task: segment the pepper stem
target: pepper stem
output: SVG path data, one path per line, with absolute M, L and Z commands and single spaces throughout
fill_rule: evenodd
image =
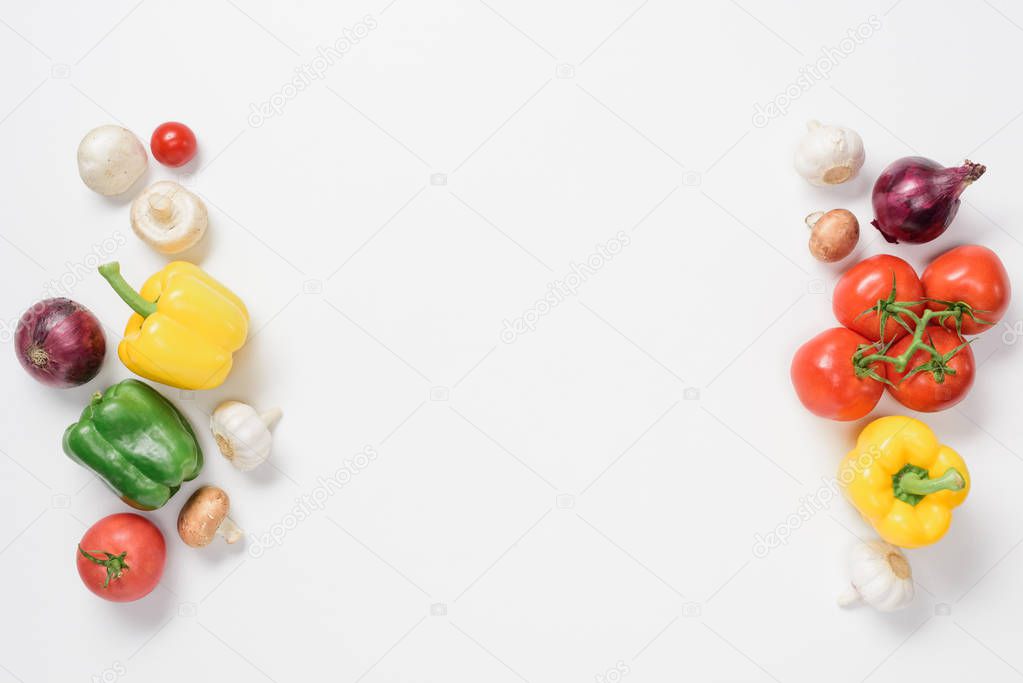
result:
M 923 496 L 943 490 L 959 491 L 965 487 L 965 477 L 954 468 L 948 468 L 942 476 L 936 479 L 927 478 L 914 471 L 907 471 L 900 478 L 899 482 L 902 489 L 910 494 Z
M 98 269 L 100 274 L 104 277 L 119 296 L 130 308 L 144 318 L 156 312 L 157 308 L 156 304 L 145 299 L 124 279 L 120 272 L 119 263 L 115 261 L 100 265 Z
M 127 552 L 125 551 L 118 555 L 103 551 L 100 552 L 107 557 L 105 559 L 101 559 L 82 549 L 80 545 L 78 547 L 80 554 L 96 564 L 106 567 L 107 571 L 107 575 L 103 584 L 103 588 L 108 588 L 111 580 L 116 580 L 122 577 L 123 572 L 130 569 L 125 560 Z

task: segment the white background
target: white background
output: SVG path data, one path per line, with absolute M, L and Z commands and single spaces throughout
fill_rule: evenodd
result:
M 974 489 L 943 542 L 908 554 L 919 584 L 916 602 L 895 616 L 836 608 L 852 543 L 870 532 L 841 498 L 793 527 L 787 544 L 757 558 L 753 539 L 776 530 L 823 488 L 862 425 L 821 421 L 802 410 L 790 388 L 787 366 L 796 346 L 833 323 L 829 296 L 842 267 L 816 264 L 806 250 L 805 214 L 837 207 L 854 209 L 864 226 L 859 254 L 896 253 L 918 266 L 956 244 L 977 242 L 997 250 L 1012 274 L 1023 264 L 1018 185 L 1023 99 L 1015 74 L 1023 51 L 1023 11 L 1006 0 L 929 3 L 919 0 L 849 3 L 511 1 L 197 2 L 5 2 L 0 3 L 2 199 L 0 384 L 6 396 L 0 430 L 0 681 L 592 681 L 619 665 L 629 681 L 1011 680 L 1021 675 L 1023 422 L 1018 407 L 1020 305 L 1014 302 L 1002 327 L 976 341 L 979 377 L 967 401 L 927 420 L 970 464 Z M 83 588 L 75 571 L 74 548 L 88 525 L 125 507 L 96 479 L 61 454 L 59 438 L 93 391 L 130 376 L 113 351 L 129 311 L 85 264 L 115 257 L 135 285 L 167 262 L 131 234 L 126 197 L 108 200 L 84 188 L 74 167 L 77 143 L 95 125 L 120 122 L 144 139 L 164 120 L 186 121 L 200 137 L 201 157 L 180 174 L 152 163 L 146 181 L 176 177 L 206 198 L 212 223 L 204 243 L 185 254 L 244 297 L 252 314 L 251 337 L 224 386 L 197 394 L 164 389 L 198 427 L 209 462 L 200 477 L 151 517 L 168 537 L 167 569 L 159 589 L 137 604 L 105 604 Z M 945 237 L 923 247 L 888 246 L 870 226 L 869 186 L 886 163 L 913 152 L 953 165 L 967 157 L 989 165 Z M 19 314 L 59 279 L 106 324 L 110 349 L 101 376 L 84 387 L 60 392 L 35 383 L 17 365 L 9 336 Z M 812 189 L 790 169 L 793 146 L 810 117 L 849 125 L 862 133 L 868 152 L 861 179 L 835 190 Z M 218 454 L 206 429 L 209 412 L 226 397 L 283 409 L 271 467 L 240 474 Z M 251 544 L 187 549 L 174 533 L 177 510 L 196 485 L 211 482 L 226 488 Z M 501 342 L 502 322 L 523 315 L 558 280 L 622 230 L 631 243 L 513 343 Z M 337 63 L 263 121 L 250 114 L 359 21 L 376 26 Z M 881 27 L 831 64 L 831 77 L 794 86 L 802 70 L 873 15 Z M 368 446 L 378 458 L 327 497 L 320 482 Z M 751 115 L 792 85 L 789 112 L 756 128 Z M 326 496 L 325 508 L 297 520 L 296 499 Z M 873 415 L 902 412 L 886 397 Z

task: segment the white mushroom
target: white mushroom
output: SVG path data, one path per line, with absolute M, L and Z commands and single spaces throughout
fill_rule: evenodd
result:
M 138 178 L 142 176 L 147 167 L 148 159 L 143 143 L 130 131 L 118 125 L 104 125 L 91 130 L 82 140 L 78 148 L 77 159 L 80 177 L 89 188 L 100 194 L 107 196 L 118 195 L 129 189 Z
M 208 545 L 216 535 L 222 535 L 228 544 L 237 542 L 244 533 L 229 517 L 230 501 L 227 493 L 218 487 L 207 485 L 196 490 L 182 508 L 178 520 L 178 533 L 182 540 L 191 547 L 202 547 Z
M 132 203 L 130 212 L 131 226 L 138 237 L 163 254 L 176 254 L 189 248 L 201 240 L 208 226 L 208 214 L 205 204 L 195 195 L 174 181 L 159 181 L 146 188 Z

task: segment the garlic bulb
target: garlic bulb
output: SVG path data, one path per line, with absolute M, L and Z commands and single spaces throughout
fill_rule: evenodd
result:
M 838 604 L 843 607 L 850 606 L 861 601 L 883 612 L 891 612 L 905 608 L 914 598 L 914 586 L 911 569 L 907 559 L 899 548 L 880 540 L 857 544 L 852 554 L 851 580 L 850 586 L 838 599 Z
M 212 413 L 210 427 L 221 453 L 238 469 L 242 471 L 252 470 L 264 462 L 270 455 L 272 439 L 270 429 L 283 414 L 276 408 L 261 414 L 249 405 L 236 401 L 226 401 L 218 406 Z
M 810 121 L 807 125 L 808 130 L 800 142 L 796 150 L 794 161 L 796 171 L 810 183 L 817 186 L 825 186 L 843 183 L 855 177 L 863 165 L 865 158 L 865 154 L 862 140 L 856 132 L 850 129 L 834 125 L 823 125 L 817 121 Z

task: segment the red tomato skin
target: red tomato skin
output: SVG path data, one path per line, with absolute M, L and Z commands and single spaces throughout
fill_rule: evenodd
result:
M 151 151 L 155 159 L 161 164 L 171 167 L 179 167 L 187 163 L 195 156 L 197 149 L 197 140 L 192 130 L 186 125 L 176 122 L 166 122 L 157 127 L 151 138 Z
M 991 249 L 977 245 L 964 245 L 946 252 L 933 261 L 925 270 L 921 279 L 927 297 L 948 301 L 964 301 L 975 309 L 977 317 L 994 324 L 988 325 L 977 322 L 965 315 L 962 321 L 962 334 L 974 335 L 991 328 L 1001 320 L 1008 308 L 1011 297 L 1011 285 L 1008 274 L 1001 260 Z M 950 329 L 954 329 L 954 321 L 948 319 L 942 323 Z M 944 307 L 932 302 L 928 307 L 941 311 Z
M 80 549 L 104 560 L 106 551 L 116 555 L 126 551 L 125 561 L 129 568 L 119 578 L 110 581 L 108 587 L 102 587 L 107 575 L 106 567 L 94 563 L 84 556 L 75 547 L 75 553 L 78 572 L 85 586 L 97 596 L 112 602 L 130 602 L 148 595 L 160 581 L 165 564 L 166 546 L 162 532 L 148 519 L 133 513 L 117 513 L 101 519 L 86 531 L 79 544 Z
M 790 370 L 791 381 L 800 400 L 806 409 L 817 416 L 839 421 L 849 421 L 863 418 L 877 405 L 884 388 L 883 383 L 870 378 L 861 378 L 856 376 L 852 360 L 854 354 L 860 345 L 869 343 L 866 338 L 844 327 L 837 327 L 825 331 L 812 338 L 797 350 L 793 358 Z M 881 378 L 885 377 L 885 364 L 879 362 L 872 367 Z
M 953 375 L 946 375 L 943 384 L 935 382 L 931 373 L 923 371 L 903 381 L 903 377 L 916 366 L 931 359 L 930 354 L 923 350 L 917 351 L 909 362 L 905 371 L 900 373 L 889 365 L 888 378 L 892 384 L 887 387 L 889 394 L 902 405 L 918 412 L 936 412 L 952 407 L 965 398 L 973 384 L 975 373 L 975 358 L 970 346 L 966 346 L 949 361 L 949 366 L 957 372 Z M 925 333 L 924 340 L 930 337 L 935 348 L 942 354 L 946 354 L 964 342 L 956 333 L 937 326 L 930 326 Z M 890 348 L 887 355 L 895 357 L 902 354 L 912 342 L 911 337 L 905 337 Z
M 836 285 L 833 296 L 833 311 L 838 322 L 873 342 L 879 340 L 880 325 L 876 311 L 860 316 L 863 311 L 875 306 L 880 299 L 885 299 L 891 294 L 893 273 L 896 281 L 896 299 L 905 302 L 922 300 L 924 293 L 923 287 L 913 267 L 902 259 L 891 255 L 881 254 L 864 259 L 844 273 Z M 893 319 L 889 319 L 885 326 L 884 340 L 889 341 L 905 336 L 909 332 Z M 923 304 L 911 309 L 918 315 L 922 314 L 924 308 Z

